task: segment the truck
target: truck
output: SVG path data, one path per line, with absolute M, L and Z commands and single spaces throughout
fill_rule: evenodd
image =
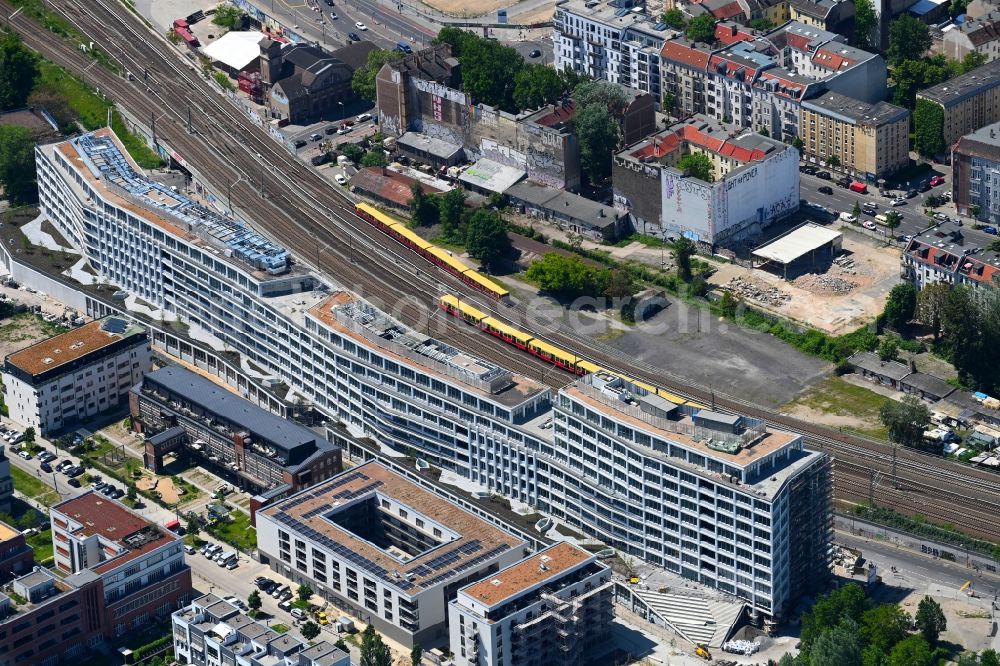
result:
M 338 632 L 343 633 L 354 633 L 356 629 L 354 621 L 350 617 L 342 615 L 338 619 L 336 624 Z

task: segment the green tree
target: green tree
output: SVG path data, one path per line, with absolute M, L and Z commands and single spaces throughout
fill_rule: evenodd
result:
M 921 443 L 923 433 L 930 422 L 930 415 L 926 406 L 916 397 L 912 395 L 906 395 L 900 401 L 890 400 L 885 403 L 880 410 L 880 420 L 887 429 L 891 441 L 903 446 L 916 446 Z
M 466 45 L 480 38 L 476 35 L 460 28 L 448 26 L 442 28 L 432 42 L 434 45 L 446 43 L 450 45 L 452 56 L 458 58 L 462 57 Z
M 951 287 L 945 283 L 935 283 L 924 287 L 919 293 L 917 303 L 917 319 L 930 328 L 936 340 L 940 337 L 942 324 L 942 315 Z
M 947 629 L 947 622 L 940 604 L 930 597 L 926 595 L 919 603 L 915 618 L 915 624 L 920 634 L 930 646 L 936 646 L 941 633 Z
M 592 106 L 600 106 L 605 108 L 613 115 L 618 115 L 624 110 L 628 102 L 628 97 L 623 87 L 603 80 L 587 80 L 580 83 L 573 88 L 573 99 L 578 110 Z
M 906 60 L 895 66 L 892 71 L 892 79 L 895 86 L 893 92 L 892 102 L 897 105 L 911 110 L 915 108 L 915 98 L 918 90 L 940 83 L 948 79 L 951 73 L 943 56 L 936 56 L 930 58 Z
M 889 666 L 889 657 L 884 651 L 873 645 L 869 645 L 863 650 L 862 657 L 861 666 Z
M 352 77 L 351 85 L 352 89 L 357 96 L 368 101 L 374 101 L 376 97 L 376 77 L 378 73 L 385 64 L 401 59 L 405 55 L 396 49 L 374 49 L 368 53 L 365 65 L 356 69 Z
M 313 621 L 309 620 L 302 625 L 300 631 L 303 637 L 307 640 L 311 640 L 317 637 L 320 633 L 320 627 Z
M 663 13 L 661 19 L 667 26 L 676 30 L 683 30 L 686 26 L 687 22 L 684 13 L 679 9 L 675 7 Z
M 967 287 L 960 286 L 950 288 L 941 311 L 941 328 L 944 334 L 939 344 L 939 350 L 948 358 L 958 371 L 959 377 L 964 383 L 971 385 L 981 383 L 977 380 L 984 376 L 984 371 L 995 358 L 986 353 L 984 343 L 988 336 L 981 306 L 986 301 L 982 300 Z
M 409 205 L 412 221 L 418 226 L 431 226 L 437 223 L 439 219 L 437 203 L 435 197 L 428 196 L 418 182 L 414 182 L 411 186 L 411 199 Z
M 506 226 L 499 212 L 486 208 L 479 208 L 470 216 L 466 226 L 465 243 L 469 255 L 477 259 L 486 266 L 492 268 L 509 253 L 511 245 Z
M 518 110 L 536 109 L 558 100 L 564 89 L 564 80 L 554 69 L 541 65 L 527 65 L 516 74 L 513 96 L 514 103 Z
M 979 656 L 979 666 L 1000 666 L 1000 657 L 998 657 L 998 653 L 993 649 L 986 649 Z
M 895 645 L 907 637 L 911 621 L 910 617 L 898 604 L 886 603 L 874 607 L 864 612 L 861 619 L 860 632 L 863 639 L 866 644 L 888 654 Z
M 826 159 L 827 166 L 834 168 L 840 166 L 841 162 L 839 156 L 835 154 L 830 154 Z
M 889 34 L 889 46 L 886 54 L 888 63 L 892 66 L 896 66 L 907 60 L 919 60 L 931 46 L 931 39 L 927 25 L 913 16 L 905 13 L 893 19 L 890 25 Z
M 889 662 L 890 666 L 934 666 L 937 660 L 926 640 L 921 635 L 912 635 L 897 644 L 890 653 Z
M 886 225 L 890 231 L 896 229 L 900 224 L 902 220 L 902 216 L 897 210 L 885 211 L 884 216 L 886 220 Z
M 889 294 L 883 312 L 886 322 L 897 331 L 901 331 L 915 315 L 917 303 L 917 291 L 913 284 L 908 282 L 895 285 Z
M 304 584 L 300 584 L 297 589 L 296 593 L 299 600 L 306 602 L 310 599 L 313 594 L 312 588 L 308 585 Z
M 23 431 L 24 441 L 27 444 L 32 444 L 35 442 L 36 434 L 35 428 L 30 426 Z
M 368 625 L 362 635 L 362 640 L 360 650 L 360 666 L 392 666 L 392 658 L 388 647 L 383 641 L 372 625 Z
M 923 156 L 930 157 L 944 153 L 946 147 L 943 132 L 944 113 L 941 105 L 922 99 L 916 99 L 913 116 L 914 134 L 914 148 Z
M 534 261 L 529 267 L 527 273 L 528 280 L 538 285 L 541 290 L 552 294 L 559 298 L 566 299 L 586 294 L 594 289 L 594 271 L 578 257 L 574 255 L 567 256 L 553 252 L 547 252 L 541 260 Z
M 963 58 L 958 67 L 959 71 L 956 73 L 960 74 L 968 72 L 987 63 L 987 56 L 979 51 L 969 51 Z
M 126 498 L 133 502 L 137 500 L 137 492 L 136 487 L 134 482 L 128 482 L 126 488 Z M 186 534 L 191 534 L 190 529 L 186 529 Z M 193 532 L 196 536 L 197 531 Z M 190 527 L 190 522 L 188 524 Z
M 676 165 L 678 169 L 685 172 L 690 176 L 701 180 L 710 183 L 714 182 L 714 166 L 711 159 L 705 154 L 700 152 L 687 154 L 681 157 Z
M 894 338 L 890 337 L 885 337 L 880 343 L 878 349 L 878 355 L 881 361 L 885 362 L 897 360 L 898 356 L 898 345 Z
M 856 200 L 852 209 L 852 215 L 859 221 L 861 216 L 862 211 L 861 207 L 860 202 Z
M 810 651 L 810 666 L 857 666 L 861 659 L 861 646 L 854 622 L 847 621 L 844 626 L 838 626 L 821 634 L 816 640 Z
M 846 619 L 860 625 L 864 612 L 870 607 L 864 591 L 858 584 L 851 583 L 828 594 L 817 600 L 813 607 L 802 614 L 800 638 L 803 651 L 808 654 L 814 642 L 824 633 L 839 625 Z
M 581 165 L 590 182 L 597 183 L 604 181 L 611 173 L 612 157 L 619 139 L 619 124 L 607 109 L 597 105 L 591 105 L 577 111 L 574 124 L 579 142 Z
M 11 30 L 0 34 L 0 110 L 6 110 L 23 107 L 32 90 L 38 75 L 38 57 L 24 46 L 19 35 Z
M 870 50 L 872 45 L 872 38 L 878 25 L 878 18 L 875 12 L 872 0 L 855 0 L 855 20 L 853 44 L 859 48 L 866 50 Z
M 0 125 L 0 186 L 14 205 L 35 202 L 37 198 L 34 139 L 27 128 L 14 125 Z
M 799 137 L 797 136 L 793 138 L 792 144 L 795 149 L 801 154 L 803 151 L 804 145 L 804 141 Z
M 465 210 L 465 192 L 460 188 L 455 188 L 444 194 L 439 196 L 437 205 L 441 227 L 441 234 L 445 240 L 451 242 L 464 237 L 461 229 L 463 217 Z
M 750 21 L 749 27 L 760 32 L 766 32 L 771 30 L 775 25 L 768 18 L 758 18 Z
M 956 18 L 965 12 L 969 2 L 969 0 L 951 0 L 949 7 L 949 14 L 952 19 Z
M 367 151 L 361 159 L 361 166 L 366 167 L 379 167 L 386 166 L 388 163 L 387 157 L 382 149 Z
M 423 651 L 421 646 L 419 644 L 415 644 L 411 650 L 410 655 L 410 660 L 411 666 L 420 666 L 422 662 L 422 655 Z
M 226 4 L 218 6 L 214 14 L 212 20 L 213 24 L 232 30 L 242 26 L 244 12 L 236 6 Z
M 693 18 L 688 25 L 685 34 L 687 38 L 696 41 L 710 44 L 715 41 L 715 31 L 716 19 L 710 14 L 706 13 Z
M 523 57 L 513 48 L 506 46 L 495 40 L 477 38 L 473 40 L 467 40 L 459 57 L 461 64 L 462 90 L 471 94 L 474 100 L 510 112 L 517 111 L 513 95 L 518 74 L 525 65 Z
M 252 617 L 256 617 L 262 606 L 262 601 L 258 590 L 253 590 L 247 598 L 247 605 L 250 611 Z
M 636 290 L 636 286 L 632 276 L 627 269 L 619 267 L 606 270 L 603 279 L 603 287 L 602 291 L 605 296 L 612 299 L 622 299 L 632 296 Z
M 346 157 L 355 164 L 359 164 L 364 156 L 365 152 L 358 144 L 346 142 L 337 146 L 337 151 Z
M 680 236 L 673 244 L 672 250 L 679 277 L 683 282 L 688 283 L 691 281 L 693 275 L 692 264 L 692 258 L 696 251 L 696 247 L 693 241 L 686 237 Z

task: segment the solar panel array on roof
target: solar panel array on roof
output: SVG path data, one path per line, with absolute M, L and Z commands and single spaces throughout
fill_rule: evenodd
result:
M 431 579 L 424 581 L 423 585 L 429 587 L 455 576 L 464 571 L 480 564 L 504 552 L 511 547 L 507 544 L 502 544 L 474 558 L 465 561 L 456 567 L 451 568 L 435 577 Z
M 122 334 L 128 329 L 128 323 L 121 319 L 112 317 L 105 320 L 101 325 L 102 330 L 114 334 Z

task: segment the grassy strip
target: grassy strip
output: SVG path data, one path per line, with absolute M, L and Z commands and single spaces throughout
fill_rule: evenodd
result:
M 23 495 L 31 498 L 48 508 L 60 500 L 60 496 L 49 486 L 38 478 L 32 477 L 21 469 L 11 466 L 10 470 L 15 489 Z
M 52 537 L 50 529 L 47 526 L 46 529 L 26 539 L 26 543 L 32 547 L 36 561 L 41 562 L 53 557 L 53 550 Z
M 46 88 L 63 97 L 70 108 L 87 130 L 95 130 L 107 125 L 108 110 L 113 106 L 97 94 L 93 89 L 61 67 L 44 59 L 40 64 L 40 75 L 35 87 Z M 159 155 L 148 146 L 141 137 L 129 132 L 121 116 L 117 111 L 112 111 L 112 129 L 135 161 L 143 168 L 157 168 L 165 164 Z
M 217 538 L 233 546 L 244 553 L 249 553 L 256 548 L 256 530 L 250 524 L 249 516 L 238 510 L 234 510 L 230 514 L 228 520 L 219 520 L 209 524 L 205 530 Z
M 1000 562 L 1000 545 L 972 537 L 958 531 L 954 525 L 950 524 L 939 525 L 927 522 L 926 518 L 919 514 L 907 516 L 889 508 L 859 504 L 854 507 L 853 512 L 857 517 L 892 529 L 896 529 L 992 557 L 996 561 Z
M 23 13 L 33 18 L 48 31 L 76 44 L 90 45 L 90 40 L 65 19 L 47 9 L 44 0 L 11 0 L 12 4 L 21 9 Z M 121 73 L 121 67 L 106 53 L 97 47 L 87 48 L 85 52 L 100 65 L 107 70 L 117 74 Z
M 842 363 L 857 350 L 873 350 L 878 344 L 877 334 L 866 325 L 850 333 L 838 336 L 831 336 L 813 328 L 799 329 L 790 323 L 749 308 L 728 307 L 721 303 L 712 308 L 719 313 L 733 320 L 742 327 L 769 334 L 782 340 L 802 352 L 836 363 Z

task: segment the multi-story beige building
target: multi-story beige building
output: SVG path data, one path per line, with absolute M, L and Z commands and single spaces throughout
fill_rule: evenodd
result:
M 946 144 L 949 148 L 961 137 L 982 127 L 1000 120 L 1000 60 L 995 60 L 956 77 L 917 93 L 917 101 L 922 99 L 939 105 L 944 109 L 943 133 Z
M 909 113 L 906 109 L 884 102 L 871 104 L 833 92 L 827 91 L 818 97 L 802 102 L 800 112 L 800 137 L 803 142 L 803 153 L 806 158 L 825 164 L 833 154 L 839 159 L 840 167 L 862 179 L 877 179 L 896 171 L 908 163 L 909 132 Z

